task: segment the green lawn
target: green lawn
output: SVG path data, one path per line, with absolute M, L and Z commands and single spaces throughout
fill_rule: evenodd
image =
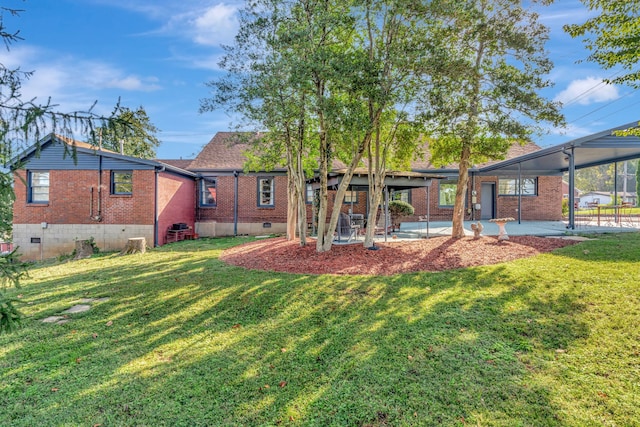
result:
M 230 238 L 179 242 L 137 256 L 98 255 L 86 260 L 34 267 L 22 288 L 8 293 L 19 298 L 26 318 L 17 333 L 0 336 L 0 426 L 393 426 L 640 426 L 640 233 L 606 235 L 544 255 L 505 264 L 447 272 L 375 277 L 308 276 L 248 271 L 223 264 L 217 258 L 223 249 L 244 240 Z M 88 312 L 70 315 L 68 324 L 43 324 L 40 319 L 57 314 L 87 298 L 99 298 Z

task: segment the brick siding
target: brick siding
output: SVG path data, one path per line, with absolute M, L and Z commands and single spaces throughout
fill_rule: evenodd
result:
M 26 173 L 23 169 L 16 172 L 17 177 L 14 181 L 16 199 L 14 203 L 14 224 L 39 224 L 43 222 L 54 224 L 89 224 L 100 222 L 107 224 L 154 224 L 155 172 L 151 170 L 133 170 L 133 190 L 131 195 L 110 195 L 110 170 L 103 170 L 101 184 L 98 171 L 86 170 L 50 170 L 49 203 L 40 204 L 27 202 Z M 101 221 L 95 219 L 100 209 Z

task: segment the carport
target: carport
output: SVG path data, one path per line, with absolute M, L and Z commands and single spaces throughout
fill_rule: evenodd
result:
M 637 121 L 594 134 L 507 160 L 499 162 L 470 171 L 470 175 L 485 176 L 497 175 L 502 176 L 517 176 L 520 183 L 522 175 L 551 176 L 562 175 L 568 172 L 569 188 L 569 217 L 568 228 L 575 229 L 575 171 L 581 169 L 605 164 L 616 163 L 616 170 L 618 162 L 640 158 L 640 136 L 618 136 L 614 132 L 622 130 L 639 127 Z M 521 211 L 520 207 L 522 194 L 519 194 L 518 208 L 518 222 L 521 223 Z M 614 187 L 614 200 L 617 200 L 617 172 Z

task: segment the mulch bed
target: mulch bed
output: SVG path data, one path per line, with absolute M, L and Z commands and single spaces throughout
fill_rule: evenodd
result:
M 331 251 L 320 253 L 316 252 L 315 241 L 310 239 L 305 247 L 300 247 L 298 240 L 288 241 L 284 238 L 276 238 L 259 240 L 227 249 L 220 258 L 226 263 L 250 269 L 305 274 L 368 275 L 391 275 L 401 273 L 425 271 L 432 272 L 500 263 L 534 255 L 577 243 L 575 240 L 529 236 L 510 236 L 508 241 L 500 241 L 495 237 L 484 237 L 477 239 L 470 237 L 456 239 L 449 237 L 436 237 L 422 240 L 376 243 L 379 250 L 366 249 L 362 244 L 333 245 Z

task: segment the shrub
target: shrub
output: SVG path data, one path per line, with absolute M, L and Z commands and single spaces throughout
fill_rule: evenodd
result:
M 389 202 L 389 210 L 391 218 L 391 222 L 394 229 L 397 227 L 399 228 L 399 218 L 406 216 L 413 215 L 415 210 L 413 206 L 406 202 L 399 200 L 394 200 Z

